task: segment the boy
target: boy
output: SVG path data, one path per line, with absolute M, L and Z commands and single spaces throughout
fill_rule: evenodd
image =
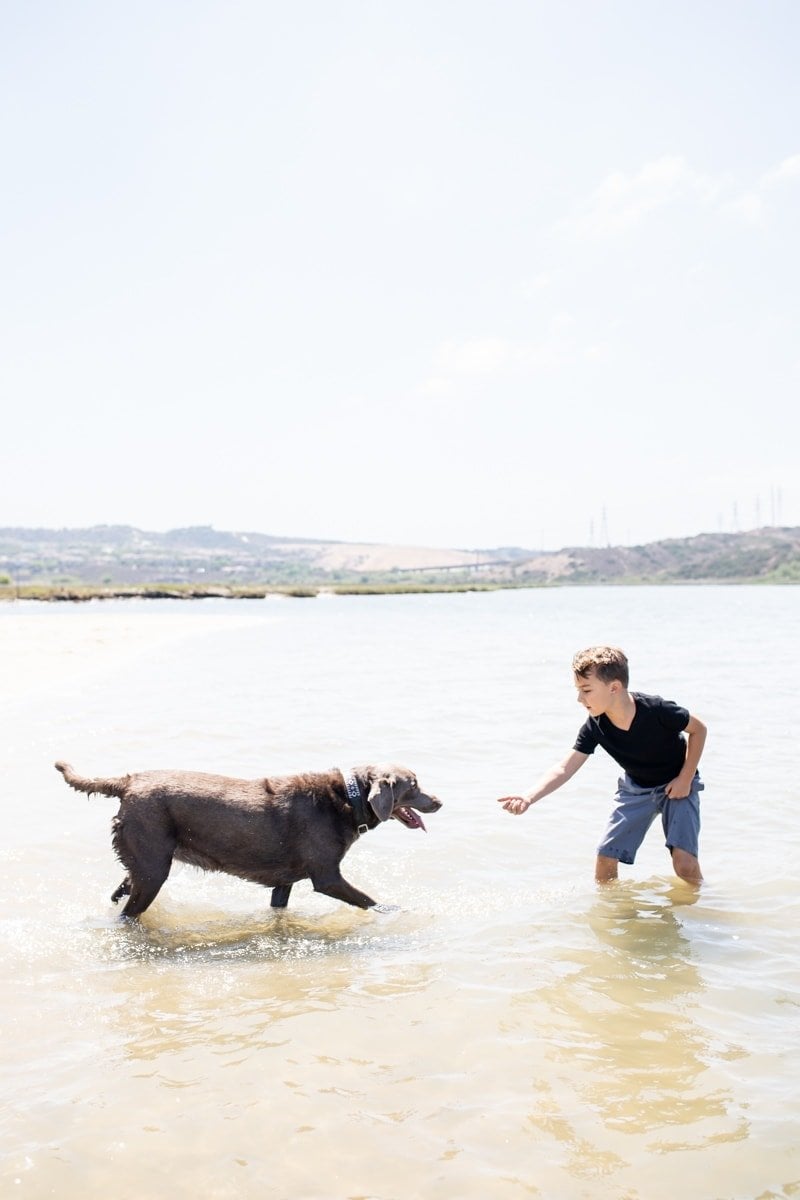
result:
M 567 782 L 600 744 L 626 772 L 618 781 L 614 810 L 597 853 L 595 877 L 599 883 L 617 879 L 618 863 L 632 864 L 648 829 L 659 813 L 676 875 L 698 886 L 703 881 L 698 856 L 700 781 L 697 768 L 706 739 L 706 726 L 686 709 L 659 697 L 628 691 L 628 660 L 620 648 L 596 646 L 575 654 L 572 664 L 579 702 L 589 713 L 570 754 L 547 773 L 527 796 L 506 796 L 499 800 L 505 810 L 517 815 Z

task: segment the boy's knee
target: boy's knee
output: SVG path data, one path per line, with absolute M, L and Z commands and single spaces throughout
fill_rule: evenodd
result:
M 702 883 L 702 875 L 698 859 L 688 852 L 675 847 L 671 852 L 674 872 L 681 878 L 690 883 L 698 884 Z

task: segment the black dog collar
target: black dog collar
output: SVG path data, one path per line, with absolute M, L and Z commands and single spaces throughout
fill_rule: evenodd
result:
M 352 808 L 358 837 L 370 829 L 368 822 L 368 811 L 366 801 L 359 782 L 352 771 L 343 772 L 344 780 L 348 798 Z

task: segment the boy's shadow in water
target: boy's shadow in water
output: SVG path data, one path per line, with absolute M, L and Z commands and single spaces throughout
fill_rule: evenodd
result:
M 711 1066 L 721 1053 L 729 1059 L 745 1052 L 739 1048 L 712 1046 L 710 1034 L 692 1017 L 692 1009 L 701 1004 L 705 985 L 693 957 L 693 948 L 679 921 L 680 908 L 697 902 L 701 894 L 678 882 L 644 885 L 638 883 L 605 885 L 593 904 L 586 920 L 597 944 L 589 948 L 571 948 L 560 953 L 561 959 L 579 968 L 536 994 L 557 1014 L 549 1055 L 584 1067 L 578 1086 L 582 1101 L 598 1114 L 606 1129 L 630 1133 L 664 1132 L 665 1126 L 683 1127 L 674 1143 L 659 1139 L 658 1150 L 686 1149 L 713 1142 L 739 1140 L 747 1136 L 747 1122 L 727 1119 L 732 1097 L 729 1090 L 717 1086 Z M 692 1137 L 692 1129 L 700 1132 L 700 1141 Z

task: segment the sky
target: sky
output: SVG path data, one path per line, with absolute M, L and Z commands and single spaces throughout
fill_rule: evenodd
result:
M 800 245 L 800 5 L 791 0 L 269 0 L 4 0 L 0 6 L 0 420 L 0 526 L 134 525 L 151 531 L 194 525 L 286 536 L 468 548 L 633 543 L 772 524 L 799 525 Z

